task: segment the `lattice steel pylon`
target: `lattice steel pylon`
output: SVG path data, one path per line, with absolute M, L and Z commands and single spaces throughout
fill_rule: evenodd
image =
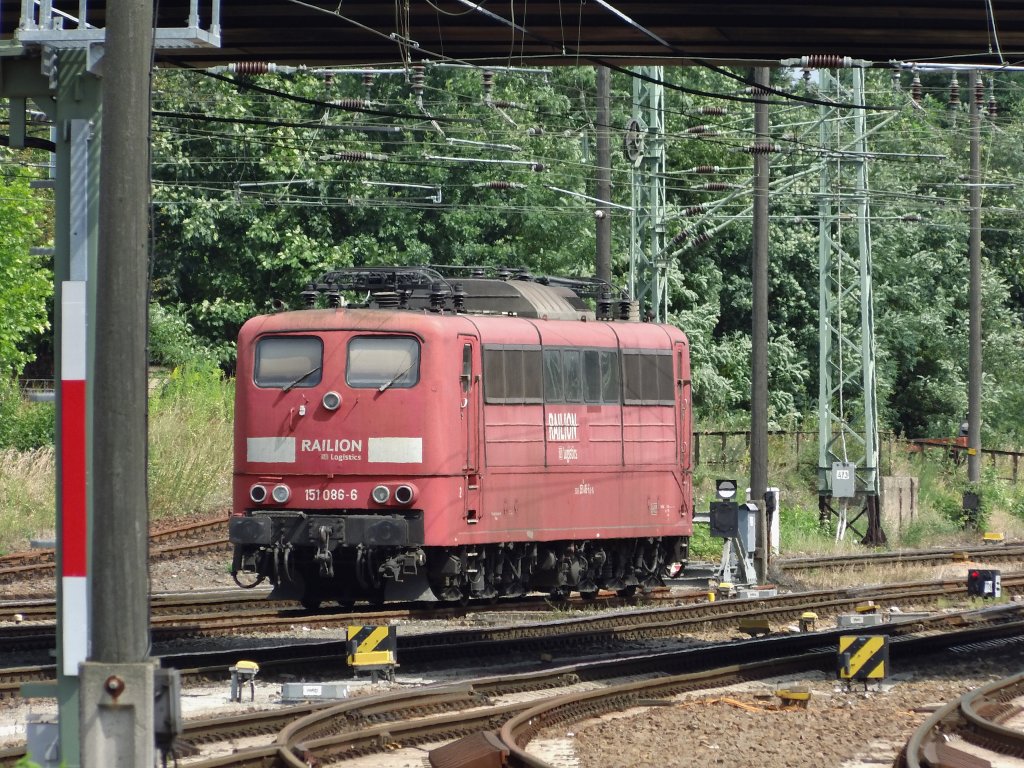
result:
M 863 109 L 842 110 L 837 107 L 820 107 L 819 136 L 824 155 L 819 185 L 819 345 L 819 455 L 818 470 L 819 512 L 823 523 L 831 514 L 838 518 L 837 539 L 850 527 L 867 545 L 885 542 L 879 514 L 879 452 L 877 422 L 875 358 L 866 113 Z M 838 73 L 819 69 L 819 91 L 834 96 L 838 102 L 864 105 L 864 71 L 858 67 L 852 69 L 852 85 L 844 88 Z M 851 501 L 855 505 L 851 520 L 847 517 Z M 852 232 L 843 226 L 847 221 L 856 225 Z
M 624 151 L 631 164 L 631 228 L 629 289 L 631 297 L 639 303 L 641 313 L 649 313 L 649 318 L 659 323 L 667 321 L 668 307 L 667 277 L 669 254 L 665 252 L 666 169 L 663 67 L 643 67 L 636 70 L 641 76 L 633 78 L 633 112 L 626 131 Z

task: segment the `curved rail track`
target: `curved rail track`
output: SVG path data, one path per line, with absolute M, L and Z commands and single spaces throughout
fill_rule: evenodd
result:
M 1024 759 L 1024 672 L 974 690 L 940 708 L 914 732 L 895 764 L 896 768 L 957 768 L 961 766 L 997 765 L 999 758 Z
M 703 648 L 578 664 L 563 668 L 473 681 L 468 689 L 460 686 L 422 689 L 411 694 L 397 694 L 345 702 L 307 714 L 279 732 L 271 744 L 193 763 L 194 768 L 286 767 L 303 768 L 313 764 L 329 764 L 405 746 L 472 736 L 466 743 L 451 745 L 443 763 L 465 767 L 499 765 L 548 768 L 545 762 L 527 752 L 528 741 L 543 729 L 666 699 L 680 693 L 811 670 L 834 668 L 836 633 L 824 633 L 811 643 L 807 637 L 748 641 L 715 648 L 713 655 Z M 895 639 L 889 649 L 894 658 L 913 658 L 955 645 L 995 637 L 1019 639 L 1024 625 L 1019 619 L 1006 625 L 921 634 Z M 525 691 L 542 691 L 537 695 L 502 702 L 500 698 Z M 455 759 L 461 748 L 467 752 Z

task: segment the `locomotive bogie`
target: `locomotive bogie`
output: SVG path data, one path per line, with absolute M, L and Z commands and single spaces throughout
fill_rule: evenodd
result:
M 229 526 L 236 579 L 271 579 L 277 595 L 294 597 L 310 607 L 324 600 L 461 599 L 516 595 L 538 589 L 557 594 L 647 588 L 659 583 L 670 562 L 685 562 L 693 514 L 689 451 L 690 395 L 688 347 L 684 334 L 669 326 L 339 308 L 286 313 L 252 319 L 240 332 L 236 392 L 234 508 Z

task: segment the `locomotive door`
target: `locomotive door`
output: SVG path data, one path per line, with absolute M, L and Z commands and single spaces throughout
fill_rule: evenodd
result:
M 477 522 L 479 482 L 479 437 L 482 391 L 482 380 L 478 340 L 473 336 L 460 335 L 459 339 L 462 343 L 461 358 L 461 368 L 459 378 L 460 419 L 465 449 L 465 459 L 464 470 L 466 481 L 465 505 L 467 521 L 473 523 Z
M 691 430 L 691 383 L 687 353 L 687 347 L 683 344 L 675 343 L 673 351 L 676 386 L 675 404 L 676 416 L 677 442 L 679 453 L 679 460 L 685 475 L 690 473 L 692 467 L 690 452 Z

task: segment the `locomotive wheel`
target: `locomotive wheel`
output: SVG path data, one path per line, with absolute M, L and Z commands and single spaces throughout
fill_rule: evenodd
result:
M 621 598 L 631 598 L 635 596 L 638 590 L 638 585 L 631 585 L 618 590 L 617 590 L 616 594 Z

